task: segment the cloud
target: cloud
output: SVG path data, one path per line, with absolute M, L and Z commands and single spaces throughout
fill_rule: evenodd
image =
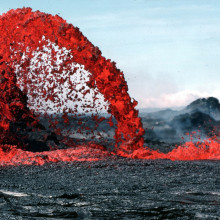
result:
M 162 94 L 156 98 L 154 97 L 144 98 L 140 98 L 138 107 L 141 108 L 165 108 L 180 107 L 188 105 L 191 102 L 199 98 L 206 98 L 212 96 L 216 97 L 216 98 L 220 99 L 220 91 L 214 91 L 210 93 L 206 92 L 197 91 L 193 90 L 184 90 L 174 93 L 168 93 Z

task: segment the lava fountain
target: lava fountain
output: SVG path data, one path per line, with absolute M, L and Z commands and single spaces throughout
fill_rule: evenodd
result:
M 102 56 L 101 51 L 96 47 L 75 27 L 56 15 L 55 16 L 37 11 L 33 12 L 31 8 L 23 8 L 21 9 L 11 10 L 0 16 L 0 83 L 1 87 L 0 106 L 0 128 L 1 132 L 0 141 L 0 164 L 43 164 L 47 162 L 82 160 L 97 160 L 113 154 L 131 158 L 150 159 L 164 158 L 173 159 L 220 159 L 219 145 L 219 139 L 217 138 L 195 145 L 186 143 L 187 147 L 181 146 L 167 154 L 151 150 L 144 146 L 144 130 L 136 108 L 137 102 L 128 95 L 128 87 L 123 74 L 116 66 L 116 63 Z M 114 151 L 107 151 L 102 144 L 96 142 L 97 138 L 105 140 L 99 130 L 94 131 L 105 120 L 109 126 L 115 128 L 114 137 Z M 91 129 L 91 122 L 86 122 L 88 114 L 94 123 Z M 37 141 L 33 139 L 33 134 L 42 139 Z M 76 140 L 79 135 L 83 137 L 81 142 Z M 109 117 L 103 117 L 102 112 L 108 113 Z M 39 120 L 44 116 L 45 125 Z M 66 124 L 65 130 L 60 124 Z M 91 139 L 87 142 L 85 136 Z

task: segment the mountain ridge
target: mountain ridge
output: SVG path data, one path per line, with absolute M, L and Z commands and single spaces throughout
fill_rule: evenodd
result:
M 176 142 L 180 141 L 182 137 L 187 138 L 186 133 L 196 132 L 204 139 L 213 135 L 219 135 L 220 121 L 220 107 L 219 100 L 214 97 L 209 97 L 207 98 L 203 98 L 197 99 L 189 104 L 181 110 L 166 109 L 155 112 L 140 114 L 142 118 L 143 126 L 146 132 L 145 135 L 145 139 L 152 141 L 152 140 L 168 142 Z

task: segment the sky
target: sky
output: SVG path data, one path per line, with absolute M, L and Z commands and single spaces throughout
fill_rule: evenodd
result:
M 220 22 L 220 1 L 218 0 L 147 0 L 6 0 L 0 0 L 0 14 L 7 12 L 9 10 L 24 7 L 30 7 L 34 10 L 38 10 L 55 15 L 57 14 L 73 25 L 79 27 L 80 30 L 94 45 L 99 47 L 105 57 L 117 63 L 117 67 L 123 71 L 126 80 L 128 84 L 130 96 L 138 101 L 138 108 L 157 108 L 180 107 L 188 104 L 195 99 L 205 97 L 214 96 L 220 99 L 220 30 L 219 26 Z

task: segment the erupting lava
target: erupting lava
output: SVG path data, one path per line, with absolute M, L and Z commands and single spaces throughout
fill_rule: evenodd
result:
M 187 147 L 182 146 L 167 154 L 154 151 L 144 147 L 144 130 L 136 108 L 137 102 L 130 98 L 126 81 L 122 72 L 116 68 L 116 64 L 103 57 L 100 50 L 96 47 L 75 27 L 56 15 L 55 16 L 37 11 L 33 12 L 30 7 L 8 11 L 0 17 L 0 83 L 1 87 L 0 106 L 0 164 L 41 164 L 48 162 L 83 160 L 97 160 L 111 154 L 134 158 L 149 159 L 163 158 L 187 160 L 194 159 L 220 159 L 219 142 L 218 138 L 195 145 L 186 143 Z M 108 120 L 108 124 L 115 127 L 115 151 L 110 153 L 101 146 L 94 142 L 79 144 L 74 143 L 74 139 L 67 139 L 71 135 L 90 135 L 90 139 L 101 136 L 100 132 L 96 132 L 79 118 L 88 114 L 94 119 L 94 129 L 104 120 Z M 58 145 L 62 142 L 69 149 L 59 149 L 51 143 L 42 147 L 44 142 L 50 143 L 51 138 Z M 34 142 L 30 132 L 38 132 L 34 136 L 42 135 L 42 142 Z M 103 110 L 112 116 L 107 119 L 99 115 Z M 70 122 L 74 121 L 78 125 L 77 132 L 74 132 Z M 42 125 L 39 119 L 42 115 L 47 121 L 46 125 Z M 60 124 L 60 120 L 66 125 L 65 133 Z M 36 149 L 32 150 L 35 143 L 41 153 Z M 51 133 L 46 133 L 47 128 L 51 128 Z M 54 150 L 44 151 L 50 147 Z M 114 118 L 116 125 L 112 122 Z

